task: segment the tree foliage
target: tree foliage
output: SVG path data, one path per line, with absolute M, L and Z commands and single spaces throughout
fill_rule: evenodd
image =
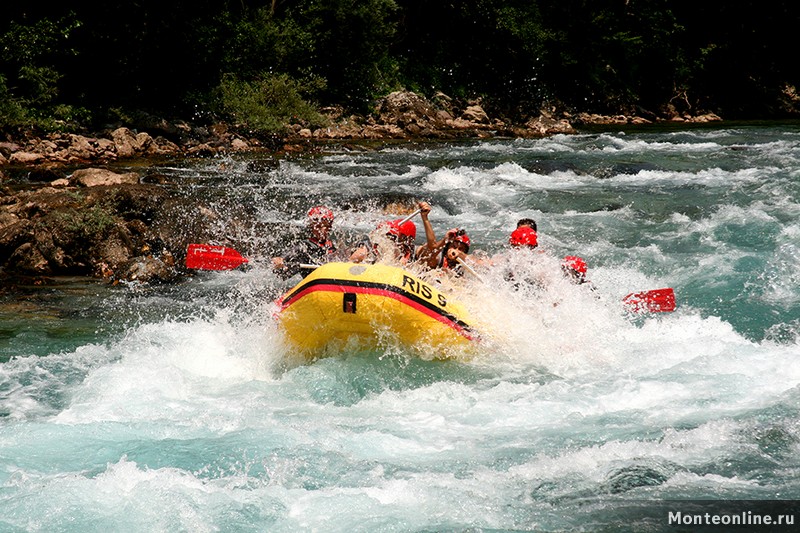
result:
M 800 15 L 800 4 L 786 0 L 749 0 L 726 4 L 664 0 L 174 0 L 124 2 L 87 0 L 59 5 L 11 3 L 0 21 L 0 129 L 28 126 L 47 128 L 89 126 L 91 115 L 101 122 L 110 109 L 133 109 L 186 118 L 196 118 L 198 108 L 211 118 L 236 115 L 241 122 L 268 128 L 287 117 L 312 123 L 312 106 L 339 105 L 354 111 L 367 111 L 378 96 L 402 87 L 430 96 L 439 91 L 460 99 L 482 98 L 485 104 L 514 118 L 536 113 L 545 104 L 574 110 L 602 112 L 659 111 L 670 105 L 689 112 L 715 111 L 729 118 L 771 118 L 796 113 L 798 105 L 787 105 L 787 95 L 795 95 L 800 76 L 793 50 L 793 27 Z
M 301 95 L 302 89 L 297 82 L 285 74 L 278 74 L 251 81 L 244 81 L 232 75 L 225 76 L 215 91 L 214 105 L 218 113 L 234 125 L 248 130 L 269 133 L 283 133 L 287 125 L 296 124 L 303 126 L 319 127 L 325 125 L 325 119 Z

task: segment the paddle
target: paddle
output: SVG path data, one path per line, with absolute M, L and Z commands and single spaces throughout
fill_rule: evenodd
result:
M 623 303 L 629 306 L 633 312 L 668 312 L 675 311 L 676 307 L 676 303 L 674 291 L 672 288 L 659 289 L 629 294 L 623 298 Z M 457 262 L 478 280 L 485 284 L 485 280 L 470 266 L 462 258 L 456 257 Z
M 402 226 L 404 224 L 409 221 L 422 211 L 420 210 L 422 209 L 417 209 L 406 217 L 398 222 L 398 226 Z
M 460 257 L 456 257 L 456 261 L 466 270 L 482 283 L 486 283 L 484 279 L 470 266 L 462 259 Z
M 248 259 L 244 258 L 237 250 L 223 246 L 203 244 L 189 244 L 187 252 L 186 263 L 186 268 L 200 270 L 212 270 L 217 271 L 232 270 L 244 264 L 248 263 Z
M 671 287 L 629 294 L 621 300 L 635 312 L 670 312 L 676 310 L 676 303 L 674 291 Z
M 186 261 L 186 269 L 222 271 L 235 269 L 244 264 L 248 263 L 248 259 L 244 257 L 236 250 L 223 246 L 203 244 L 190 244 L 188 247 Z M 421 209 L 418 209 L 400 221 L 399 226 L 408 221 L 421 212 Z M 318 265 L 311 264 L 301 264 L 301 268 L 314 270 Z

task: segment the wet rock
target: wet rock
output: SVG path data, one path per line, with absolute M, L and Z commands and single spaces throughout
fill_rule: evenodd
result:
M 119 157 L 126 158 L 133 157 L 141 146 L 140 142 L 135 133 L 126 127 L 122 127 L 113 131 L 111 134 L 112 139 L 116 148 L 116 151 Z
M 0 258 L 5 257 L 10 258 L 17 249 L 33 240 L 33 231 L 31 221 L 9 213 L 4 213 L 2 217 L 8 222 L 0 228 Z
M 0 230 L 5 227 L 19 222 L 19 217 L 11 213 L 4 212 L 0 212 Z
M 175 279 L 180 273 L 188 242 L 207 242 L 216 230 L 212 227 L 218 220 L 216 213 L 201 205 L 181 197 L 172 197 L 167 190 L 156 185 L 119 184 L 115 185 L 97 185 L 90 188 L 67 187 L 60 189 L 49 187 L 19 192 L 5 197 L 0 205 L 0 269 L 9 274 L 62 275 L 91 275 L 107 277 L 109 272 L 115 273 L 117 280 L 121 271 L 127 279 L 167 281 Z M 134 259 L 151 256 L 157 261 L 138 259 L 138 266 L 133 267 Z
M 397 91 L 389 94 L 380 101 L 377 107 L 378 123 L 386 125 L 394 125 L 400 129 L 407 130 L 409 126 L 415 126 L 421 129 L 427 128 L 438 129 L 446 126 L 434 105 L 422 96 L 410 91 Z
M 543 113 L 536 117 L 530 120 L 526 124 L 526 128 L 531 132 L 540 136 L 556 134 L 573 134 L 577 132 L 570 123 L 565 119 L 557 119 L 548 113 Z
M 95 147 L 90 142 L 88 138 L 78 135 L 70 134 L 72 135 L 68 135 L 69 144 L 66 149 L 70 156 L 69 159 L 78 160 L 89 160 L 94 157 Z
M 12 154 L 9 159 L 9 164 L 28 165 L 32 165 L 41 163 L 45 161 L 45 157 L 41 154 L 33 152 L 23 151 L 17 151 Z
M 18 144 L 13 142 L 0 142 L 0 156 L 1 156 L 7 159 L 13 153 L 21 150 L 22 147 Z
M 137 184 L 139 181 L 139 175 L 135 173 L 130 173 L 120 174 L 106 169 L 96 168 L 86 168 L 77 170 L 71 175 L 71 183 L 86 187 L 90 187 L 114 185 L 129 184 Z
M 170 254 L 165 262 L 163 257 L 145 256 L 137 257 L 125 264 L 115 271 L 115 275 L 117 279 L 130 282 L 157 283 L 162 283 L 175 281 L 179 277 L 179 273 L 174 267 L 174 262 Z
M 240 138 L 233 138 L 230 144 L 231 146 L 231 151 L 236 152 L 242 152 L 246 151 L 250 149 L 250 145 L 244 140 Z
M 15 249 L 6 262 L 5 272 L 17 272 L 25 274 L 46 274 L 50 272 L 48 261 L 32 243 L 25 243 Z
M 464 111 L 461 118 L 469 122 L 472 122 L 478 124 L 487 124 L 491 123 L 490 118 L 481 106 L 476 104 L 468 106 Z
M 203 143 L 198 145 L 190 147 L 187 151 L 189 155 L 197 157 L 211 157 L 217 154 L 217 150 L 207 143 Z

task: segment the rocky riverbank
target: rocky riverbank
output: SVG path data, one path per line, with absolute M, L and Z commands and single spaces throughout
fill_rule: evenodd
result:
M 181 275 L 182 253 L 191 238 L 211 238 L 206 226 L 207 217 L 190 216 L 203 207 L 180 197 L 159 185 L 142 183 L 138 174 L 118 174 L 102 169 L 84 169 L 76 171 L 62 183 L 12 192 L 5 190 L 0 203 L 0 272 L 5 278 L 17 276 L 86 275 L 117 281 L 173 281 Z
M 198 126 L 181 121 L 169 121 L 144 114 L 135 115 L 131 124 L 111 128 L 95 135 L 51 134 L 41 137 L 0 141 L 0 170 L 18 167 L 50 168 L 66 165 L 88 165 L 142 157 L 207 156 L 248 151 L 294 152 L 314 149 L 315 143 L 331 141 L 367 141 L 433 139 L 535 138 L 556 134 L 573 134 L 579 126 L 604 124 L 613 125 L 640 125 L 655 122 L 706 122 L 722 120 L 714 114 L 692 116 L 680 115 L 673 110 L 660 117 L 651 114 L 606 116 L 583 113 L 572 115 L 545 110 L 522 124 L 512 124 L 489 115 L 477 100 L 458 105 L 442 93 L 429 100 L 414 93 L 401 91 L 389 94 L 379 102 L 375 113 L 369 116 L 351 115 L 345 117 L 339 109 L 329 108 L 325 110 L 329 125 L 311 130 L 300 125 L 292 125 L 286 134 L 268 139 L 249 137 L 238 129 L 225 124 Z
M 408 91 L 389 94 L 378 107 L 374 117 L 345 116 L 333 109 L 327 110 L 331 125 L 313 130 L 296 126 L 285 136 L 267 141 L 246 137 L 233 128 L 220 124 L 204 128 L 142 116 L 135 127 L 120 126 L 95 136 L 67 134 L 0 142 L 0 277 L 72 275 L 94 276 L 112 281 L 169 282 L 183 277 L 186 246 L 191 242 L 208 242 L 214 238 L 214 226 L 221 218 L 200 200 L 191 199 L 160 183 L 158 177 L 142 173 L 118 174 L 104 166 L 118 160 L 154 157 L 201 157 L 247 151 L 292 152 L 314 150 L 320 143 L 395 140 L 492 138 L 501 137 L 528 138 L 575 133 L 577 126 L 587 124 L 643 124 L 652 120 L 644 117 L 558 116 L 545 112 L 521 125 L 512 125 L 489 116 L 477 101 L 458 109 L 444 94 L 430 101 Z M 700 117 L 672 117 L 695 122 L 720 120 L 711 114 Z M 25 187 L 11 176 L 25 174 Z

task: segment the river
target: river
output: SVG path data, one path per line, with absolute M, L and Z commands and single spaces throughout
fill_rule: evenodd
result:
M 285 349 L 271 317 L 273 298 L 288 286 L 266 267 L 268 257 L 252 257 L 252 269 L 202 273 L 174 286 L 112 286 L 86 279 L 58 279 L 0 295 L 0 531 L 93 532 L 334 531 L 338 532 L 509 531 L 669 531 L 667 512 L 682 510 L 676 501 L 800 500 L 800 126 L 743 124 L 700 128 L 591 132 L 543 139 L 389 145 L 377 150 L 346 149 L 272 162 L 249 156 L 161 166 L 153 169 L 194 194 L 254 213 L 265 228 L 299 229 L 310 206 L 324 202 L 336 211 L 335 231 L 344 245 L 389 216 L 383 208 L 390 200 L 428 199 L 435 230 L 466 227 L 476 251 L 501 253 L 518 218 L 531 217 L 538 222 L 542 269 L 568 254 L 584 257 L 595 292 L 554 279 L 547 291 L 512 291 L 498 274 L 484 269 L 482 284 L 471 280 L 474 310 L 491 340 L 469 357 L 440 360 L 416 357 L 396 347 L 302 362 Z M 629 314 L 620 301 L 626 293 L 674 287 L 678 307 L 674 313 Z M 280 241 L 272 232 L 237 230 L 237 237 L 264 251 Z

